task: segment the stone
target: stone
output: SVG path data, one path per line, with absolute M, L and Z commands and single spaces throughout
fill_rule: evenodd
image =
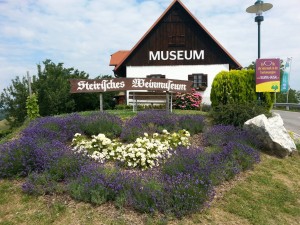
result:
M 272 113 L 272 117 L 268 118 L 263 114 L 255 117 L 249 120 L 244 123 L 244 129 L 252 132 L 257 135 L 257 139 L 261 141 L 263 145 L 264 150 L 270 153 L 280 157 L 285 157 L 290 155 L 296 152 L 296 146 L 293 140 L 285 128 L 284 123 L 281 117 L 278 113 Z

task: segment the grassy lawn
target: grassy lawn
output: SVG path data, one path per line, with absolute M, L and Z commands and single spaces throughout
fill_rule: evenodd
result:
M 7 120 L 3 119 L 5 120 L 1 120 L 0 123 L 0 131 L 9 129 L 9 124 L 8 126 Z
M 134 112 L 130 109 L 131 110 L 105 110 L 105 112 L 107 112 L 111 114 L 113 114 L 123 119 L 127 119 L 136 115 L 137 113 L 138 112 Z M 202 115 L 206 115 L 207 113 L 202 111 L 192 110 L 180 110 L 174 109 L 171 111 L 175 114 L 190 115 L 198 114 Z M 162 110 L 164 110 L 163 108 Z
M 241 175 L 220 187 L 222 194 L 217 197 L 213 202 L 210 208 L 203 212 L 191 215 L 180 220 L 172 218 L 165 218 L 159 215 L 151 216 L 137 213 L 132 210 L 123 208 L 117 209 L 111 204 L 106 204 L 96 207 L 90 204 L 75 201 L 63 195 L 47 196 L 31 196 L 23 194 L 21 190 L 22 180 L 0 180 L 0 225 L 9 224 L 244 224 L 266 224 L 270 225 L 274 224 L 299 224 L 300 218 L 300 156 L 298 155 L 284 159 L 279 159 L 263 154 L 261 163 L 257 165 L 253 171 L 249 171 Z

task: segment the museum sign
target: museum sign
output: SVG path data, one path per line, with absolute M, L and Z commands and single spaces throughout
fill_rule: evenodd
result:
M 191 92 L 193 82 L 191 81 L 176 80 L 172 79 L 148 78 L 117 78 L 113 79 L 70 79 L 71 89 L 71 93 L 83 93 L 104 92 L 115 91 L 136 90 L 160 91 L 173 92 Z

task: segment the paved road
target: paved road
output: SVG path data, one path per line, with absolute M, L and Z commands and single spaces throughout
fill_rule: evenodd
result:
M 271 110 L 274 112 L 279 113 L 282 118 L 284 122 L 284 127 L 288 130 L 293 132 L 300 136 L 300 112 L 283 111 L 281 110 Z

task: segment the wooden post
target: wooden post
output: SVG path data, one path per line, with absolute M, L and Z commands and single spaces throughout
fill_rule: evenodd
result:
M 33 95 L 32 94 L 31 83 L 31 78 L 29 74 L 29 71 L 27 71 L 28 87 L 29 91 L 29 96 Z
M 135 112 L 135 103 L 136 105 L 135 100 L 135 93 L 133 91 L 133 95 L 132 108 L 133 112 Z
M 172 100 L 173 94 L 171 92 L 170 97 L 170 111 L 172 114 L 172 104 L 173 98 Z
M 100 112 L 103 112 L 103 96 L 101 92 L 99 96 L 100 104 Z
M 169 112 L 170 111 L 169 108 L 170 104 L 169 106 L 170 102 L 170 99 L 169 92 L 166 92 L 166 111 Z

